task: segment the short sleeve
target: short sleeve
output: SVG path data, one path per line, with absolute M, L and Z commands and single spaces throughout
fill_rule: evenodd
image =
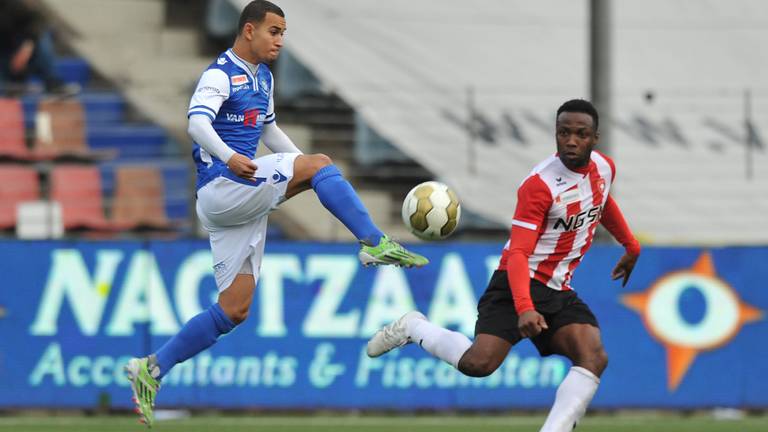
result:
M 199 114 L 209 117 L 212 122 L 214 120 L 222 104 L 229 96 L 230 87 L 229 82 L 229 78 L 225 72 L 219 69 L 209 69 L 203 73 L 200 79 L 190 102 L 188 113 L 188 117 L 192 115 Z
M 518 189 L 517 193 L 518 199 L 512 224 L 513 226 L 517 226 L 535 231 L 541 231 L 552 203 L 553 199 L 549 188 L 538 175 L 533 175 L 525 180 Z

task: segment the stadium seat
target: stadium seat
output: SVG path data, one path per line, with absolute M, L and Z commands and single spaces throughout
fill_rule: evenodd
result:
M 116 169 L 115 178 L 116 183 L 112 211 L 112 221 L 115 226 L 124 229 L 134 229 L 138 230 L 149 229 L 172 229 L 174 225 L 169 222 L 165 208 L 165 195 L 163 178 L 159 169 L 154 167 L 138 166 L 121 166 Z
M 64 230 L 112 230 L 112 226 L 105 218 L 102 195 L 101 176 L 98 168 L 91 166 L 69 165 L 61 165 L 54 168 L 51 172 L 51 188 L 50 199 L 60 203 L 62 207 Z
M 78 99 L 46 99 L 39 102 L 36 117 L 36 136 L 34 150 L 36 157 L 66 160 L 93 161 L 114 157 L 114 152 L 94 152 L 88 148 L 86 138 L 85 119 L 84 108 Z
M 6 230 L 12 228 L 16 225 L 16 208 L 22 202 L 38 200 L 40 197 L 40 184 L 37 171 L 35 169 L 23 166 L 0 165 L 0 229 Z
M 13 99 L 0 98 L 0 159 L 21 160 L 30 160 L 32 155 L 26 146 L 25 141 L 25 127 L 23 110 L 21 100 Z

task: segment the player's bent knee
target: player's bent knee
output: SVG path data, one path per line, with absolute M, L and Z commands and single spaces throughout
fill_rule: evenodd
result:
M 332 159 L 328 156 L 322 153 L 318 153 L 313 155 L 314 160 L 315 158 L 315 163 L 318 168 L 319 169 L 329 165 L 334 164 L 333 163 Z
M 227 307 L 222 305 L 222 309 L 229 319 L 236 325 L 238 325 L 245 321 L 248 317 L 250 308 L 250 305 L 244 306 L 240 305 L 236 306 L 231 306 Z
M 302 178 L 311 179 L 320 169 L 333 164 L 332 159 L 326 155 L 321 153 L 308 155 L 302 155 L 296 159 L 294 170 L 294 178 Z
M 598 376 L 600 376 L 606 368 L 608 364 L 608 355 L 602 346 L 582 355 L 575 363 L 577 365 L 586 368 Z
M 498 364 L 492 360 L 487 358 L 479 358 L 472 356 L 465 356 L 461 358 L 458 366 L 460 371 L 466 375 L 473 377 L 486 377 L 490 375 L 498 368 Z
M 601 372 L 607 367 L 608 363 L 608 356 L 605 350 L 601 348 L 597 354 L 596 355 L 596 366 L 599 367 Z
M 239 309 L 241 310 L 237 310 L 229 317 L 231 321 L 237 325 L 238 325 L 246 320 L 249 314 L 249 310 L 247 309 Z

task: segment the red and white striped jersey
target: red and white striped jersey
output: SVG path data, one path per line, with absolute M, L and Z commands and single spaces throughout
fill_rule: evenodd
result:
M 615 175 L 615 165 L 611 159 L 593 150 L 590 163 L 578 172 L 568 169 L 555 154 L 536 166 L 521 184 L 518 190 L 518 201 L 512 225 L 539 232 L 535 247 L 528 260 L 529 276 L 556 290 L 569 290 L 571 277 L 582 257 L 590 247 Z M 499 270 L 505 270 L 509 252 L 510 240 L 503 249 Z

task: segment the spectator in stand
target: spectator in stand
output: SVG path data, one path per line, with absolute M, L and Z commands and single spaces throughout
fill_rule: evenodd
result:
M 35 0 L 1 0 L 0 5 L 0 91 L 14 94 L 26 89 L 26 80 L 33 75 L 39 76 L 42 80 L 46 91 L 51 93 L 66 94 L 77 93 L 80 89 L 78 84 L 64 84 L 55 72 L 55 57 L 52 38 L 47 21 Z

